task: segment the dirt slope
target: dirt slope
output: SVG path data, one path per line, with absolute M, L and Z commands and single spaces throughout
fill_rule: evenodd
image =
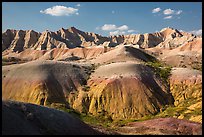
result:
M 199 123 L 189 121 L 185 120 L 182 120 L 174 118 L 159 118 L 157 119 L 153 119 L 140 122 L 134 122 L 130 123 L 125 126 L 118 129 L 118 132 L 122 134 L 131 135 L 202 135 L 202 125 Z
M 18 102 L 6 101 L 2 101 L 2 135 L 100 135 L 104 134 L 93 129 L 88 125 L 84 123 L 77 118 L 76 118 L 69 114 L 62 111 L 37 105 L 26 103 Z
M 8 99 L 39 104 L 44 105 L 48 105 L 54 103 L 65 103 L 67 94 L 77 91 L 80 86 L 86 83 L 87 74 L 85 71 L 87 67 L 82 67 L 75 64 L 53 61 L 32 61 L 27 63 L 5 66 L 2 67 L 3 74 L 2 75 L 2 99 Z

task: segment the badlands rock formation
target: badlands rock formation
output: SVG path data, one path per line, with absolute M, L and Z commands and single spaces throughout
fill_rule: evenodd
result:
M 146 116 L 163 114 L 165 106 L 180 108 L 180 110 L 187 109 L 184 113 L 177 115 L 169 115 L 181 119 L 187 119 L 202 123 L 202 98 L 202 74 L 200 70 L 202 70 L 202 38 L 186 32 L 181 32 L 176 29 L 170 28 L 165 28 L 158 32 L 153 33 L 124 35 L 106 37 L 93 33 L 81 31 L 73 27 L 67 29 L 63 28 L 55 32 L 47 30 L 41 33 L 36 32 L 31 30 L 27 31 L 19 30 L 8 30 L 2 34 L 2 58 L 6 65 L 2 67 L 2 99 L 9 100 L 13 100 L 48 106 L 60 105 L 73 108 L 77 111 L 90 115 L 99 116 L 106 116 L 113 120 L 130 119 L 139 119 Z M 173 128 L 171 132 L 166 129 L 160 129 L 154 132 L 161 134 L 167 134 L 171 133 L 176 134 L 196 134 L 201 132 L 194 131 L 190 123 L 189 132 L 184 129 L 185 125 L 180 127 L 177 123 L 175 127 L 182 128 L 178 131 Z M 166 82 L 159 73 L 166 74 L 164 71 L 155 72 L 164 68 L 160 65 L 165 63 L 172 66 L 171 75 Z M 179 121 L 170 119 L 170 123 L 179 122 Z M 151 67 L 147 65 L 148 63 L 156 66 Z
M 107 47 L 115 46 L 121 44 L 126 45 L 124 44 L 129 44 L 138 45 L 143 48 L 149 48 L 157 46 L 160 47 L 172 49 L 181 45 L 188 41 L 192 41 L 193 38 L 197 37 L 192 34 L 179 32 L 178 30 L 171 28 L 165 28 L 158 32 L 152 33 L 124 35 L 105 37 L 94 33 L 86 32 L 81 31 L 73 27 L 66 29 L 62 28 L 56 32 L 52 32 L 47 30 L 41 33 L 38 33 L 32 30 L 27 31 L 19 30 L 8 30 L 2 34 L 2 42 L 3 46 L 2 49 L 3 51 L 9 49 L 13 51 L 18 51 L 20 52 L 25 49 L 30 48 L 40 50 L 47 50 L 55 48 L 64 48 L 62 49 L 70 48 L 81 47 L 104 46 L 109 46 Z
M 101 54 L 94 59 L 90 61 L 93 63 L 102 63 L 107 64 L 105 63 L 119 62 L 132 61 L 141 62 L 154 61 L 157 59 L 144 52 L 140 49 L 133 47 L 135 46 L 127 45 L 120 45 L 111 50 L 103 54 Z
M 41 33 L 38 33 L 32 30 L 25 31 L 21 30 L 8 30 L 2 34 L 2 45 L 3 43 L 2 51 L 7 50 L 16 52 L 16 51 L 20 52 L 24 50 L 29 48 L 37 50 L 49 50 L 55 48 L 60 48 L 64 49 L 80 47 L 87 47 L 99 45 L 108 46 L 112 46 L 114 43 L 111 42 L 110 38 L 101 36 L 97 34 L 86 32 L 81 31 L 73 27 L 67 29 L 62 28 L 58 31 L 54 32 L 47 30 Z
M 202 72 L 198 71 L 199 70 L 195 70 L 184 68 L 173 68 L 171 73 L 173 74 L 170 77 L 170 86 L 171 92 L 174 97 L 175 101 L 174 104 L 177 105 L 181 103 L 184 100 L 191 98 L 198 99 L 200 100 L 202 97 Z
M 47 30 L 41 33 L 38 33 L 32 30 L 25 31 L 21 30 L 8 30 L 2 34 L 2 56 L 7 59 L 10 57 L 14 57 L 18 59 L 27 61 L 29 60 L 44 59 L 42 60 L 53 59 L 59 59 L 66 60 L 66 57 L 74 54 L 78 58 L 87 59 L 91 59 L 96 57 L 101 54 L 110 50 L 108 47 L 114 47 L 118 45 L 126 45 L 130 44 L 143 48 L 153 54 L 158 56 L 161 60 L 171 65 L 176 67 L 201 68 L 202 54 L 202 38 L 186 32 L 181 32 L 176 29 L 170 28 L 165 28 L 158 32 L 152 33 L 138 34 L 124 35 L 105 37 L 94 33 L 86 32 L 81 31 L 73 27 L 66 29 L 62 28 L 55 32 L 49 31 Z M 74 49 L 73 51 L 67 49 Z M 98 49 L 94 47 L 100 47 Z M 98 50 L 104 50 L 99 52 Z M 88 51 L 93 53 L 87 53 Z M 75 50 L 76 46 L 78 48 Z M 57 54 L 52 54 L 54 52 Z M 52 56 L 54 55 L 58 57 Z
M 86 84 L 86 80 L 88 75 L 85 71 L 89 68 L 79 66 L 75 64 L 57 62 L 53 61 L 32 61 L 27 63 L 16 65 L 11 65 L 2 67 L 3 74 L 2 72 L 2 98 L 6 100 L 10 99 L 13 100 L 32 103 L 42 105 L 49 105 L 53 103 L 59 103 L 66 104 L 66 96 L 71 92 L 77 91 L 80 86 Z
M 96 115 L 103 113 L 109 116 L 114 119 L 140 118 L 146 115 L 154 114 L 158 112 L 162 106 L 173 103 L 173 99 L 169 92 L 167 86 L 166 88 L 166 83 L 162 83 L 160 78 L 155 76 L 152 70 L 148 67 L 144 65 L 138 63 L 132 62 L 117 62 L 119 63 L 114 63 L 107 65 L 102 66 L 95 70 L 95 71 L 87 83 L 90 87 L 90 91 L 88 93 L 90 104 L 88 110 L 89 113 Z
M 174 100 L 174 105 L 179 108 L 186 108 L 186 109 L 183 113 L 178 116 L 178 118 L 183 119 L 189 119 L 189 120 L 197 122 L 202 123 L 202 72 L 195 70 L 184 68 L 173 68 L 171 77 L 170 78 L 170 90 L 175 101 Z
M 2 34 L 2 51 L 4 51 L 6 49 L 16 52 L 20 52 L 28 48 L 30 48 L 34 46 L 38 39 L 40 35 L 40 33 L 38 33 L 32 30 L 22 31 L 24 30 L 12 30 L 8 29 L 5 33 Z

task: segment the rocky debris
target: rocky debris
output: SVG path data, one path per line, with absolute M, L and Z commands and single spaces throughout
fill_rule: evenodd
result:
M 158 119 L 154 119 L 138 122 L 133 122 L 126 125 L 122 127 L 118 128 L 118 133 L 130 135 L 202 135 L 202 124 L 196 122 L 192 122 L 187 120 L 183 120 L 174 118 L 156 118 Z
M 41 106 L 28 103 L 17 102 L 11 101 L 2 101 L 2 135 L 101 135 L 105 134 L 94 129 L 88 125 L 79 120 L 78 118 L 74 117 L 68 113 L 54 109 Z

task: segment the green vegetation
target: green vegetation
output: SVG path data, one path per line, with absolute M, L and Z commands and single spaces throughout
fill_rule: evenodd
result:
M 171 73 L 171 71 L 172 67 L 164 64 L 165 63 L 162 63 L 158 61 L 154 61 L 150 62 L 146 62 L 146 65 L 154 69 L 155 73 L 161 77 L 165 82 L 168 82 L 168 79 Z
M 56 107 L 58 108 L 54 108 L 65 112 L 66 112 L 80 119 L 84 122 L 91 125 L 98 126 L 102 126 L 107 128 L 111 126 L 113 120 L 109 117 L 102 114 L 98 115 L 99 116 L 94 116 L 90 114 L 82 113 L 79 112 L 71 108 L 67 109 L 69 108 L 61 107 Z
M 202 115 L 202 110 L 198 108 L 194 108 L 196 109 L 191 111 L 187 108 L 190 106 L 198 102 L 198 100 L 191 98 L 192 99 L 187 99 L 182 102 L 179 106 L 167 105 L 164 106 L 161 112 L 156 113 L 158 114 L 151 115 L 147 115 L 143 117 L 140 119 L 122 119 L 114 120 L 109 116 L 104 113 L 100 113 L 99 115 L 95 116 L 85 113 L 81 113 L 71 108 L 69 108 L 69 109 L 62 106 L 55 109 L 58 109 L 71 114 L 72 115 L 80 119 L 84 122 L 90 125 L 96 126 L 100 126 L 106 128 L 110 129 L 108 130 L 112 130 L 115 128 L 124 126 L 128 123 L 132 122 L 149 120 L 155 118 L 178 117 L 177 118 L 182 115 L 184 119 L 190 119 L 191 116 L 195 116 Z M 188 113 L 185 112 L 189 111 L 188 112 Z
M 166 107 L 166 109 L 162 112 L 161 112 L 154 116 L 155 118 L 164 117 L 178 117 L 182 115 L 184 116 L 184 119 L 188 119 L 192 116 L 202 115 L 202 110 L 198 108 L 195 108 L 195 110 L 191 111 L 187 108 L 190 106 L 198 102 L 199 101 L 193 98 L 189 98 L 189 99 L 184 100 L 182 103 L 177 106 L 170 106 Z
M 102 126 L 106 128 L 107 128 L 111 127 L 113 120 L 109 117 L 104 116 L 100 115 L 98 116 L 94 116 L 87 114 L 83 114 L 83 112 L 80 116 L 80 119 L 86 123 L 92 125 L 98 126 Z

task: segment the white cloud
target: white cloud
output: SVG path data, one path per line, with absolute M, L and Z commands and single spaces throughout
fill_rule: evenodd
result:
M 121 31 L 117 30 L 115 31 L 109 32 L 110 35 L 121 35 L 125 34 L 125 31 Z
M 164 17 L 164 19 L 171 19 L 173 17 L 171 16 L 168 16 Z
M 182 10 L 179 10 L 175 13 L 178 15 L 182 13 Z
M 54 6 L 50 8 L 48 8 L 44 10 L 40 10 L 40 13 L 48 14 L 54 16 L 66 16 L 73 15 L 74 14 L 79 15 L 78 11 L 79 10 L 75 8 L 62 6 L 57 5 L 55 6 Z
M 202 36 L 202 29 L 197 30 L 189 31 L 189 33 L 191 33 L 195 35 Z
M 128 26 L 127 25 L 123 25 L 118 27 L 114 24 L 105 24 L 100 28 L 105 31 L 118 30 L 123 31 L 124 30 L 128 30 Z
M 169 14 L 174 15 L 172 14 L 176 15 L 180 15 L 183 11 L 181 10 L 177 10 L 167 9 L 163 11 L 163 14 L 166 15 L 171 15 Z M 168 19 L 173 18 L 169 16 L 168 16 L 163 19 Z M 180 17 L 177 18 L 180 19 Z
M 75 6 L 79 7 L 82 5 L 78 4 Z
M 102 26 L 101 29 L 105 31 L 107 31 L 116 30 L 117 28 L 117 26 L 113 24 L 106 24 Z
M 109 31 L 109 34 L 112 35 L 122 35 L 128 33 L 136 32 L 136 30 L 130 29 L 129 28 L 127 25 L 116 26 L 115 24 L 105 24 L 101 27 L 96 27 L 96 30 L 99 30 L 100 29 L 104 31 Z
M 135 30 L 129 30 L 126 32 L 130 33 L 135 32 Z
M 154 9 L 153 8 L 152 13 L 156 13 L 160 11 L 161 11 L 161 7 L 160 9 L 159 7 Z
M 116 12 L 113 10 L 112 13 L 113 14 Z
M 128 30 L 128 26 L 127 25 L 123 25 L 117 28 L 117 29 L 121 31 L 126 30 Z
M 171 9 L 167 9 L 162 12 L 166 15 L 173 14 L 175 11 Z

